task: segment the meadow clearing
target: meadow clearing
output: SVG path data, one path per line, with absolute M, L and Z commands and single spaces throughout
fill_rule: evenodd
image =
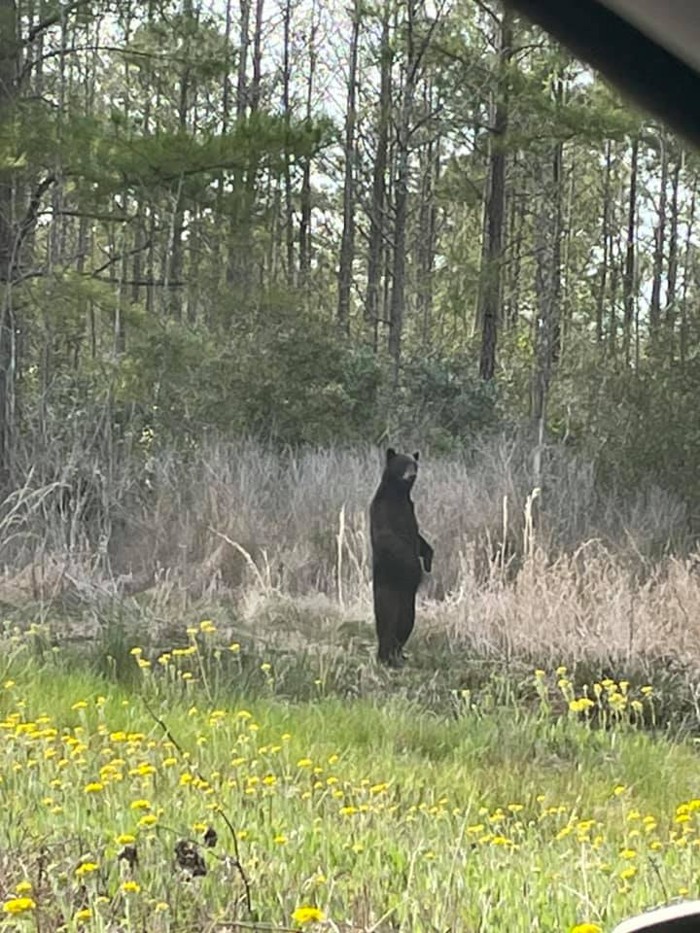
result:
M 234 458 L 213 455 L 185 475 L 163 460 L 152 500 L 130 516 L 129 536 L 106 559 L 74 539 L 64 552 L 65 530 L 51 524 L 46 490 L 24 490 L 4 526 L 0 682 L 0 921 L 7 930 L 190 930 L 487 931 L 606 931 L 636 911 L 698 894 L 700 779 L 697 763 L 698 557 L 659 548 L 683 522 L 671 502 L 651 496 L 624 511 L 596 497 L 584 471 L 564 463 L 547 492 L 553 515 L 535 536 L 530 523 L 526 478 L 512 449 L 485 453 L 488 469 L 460 463 L 429 464 L 416 484 L 416 507 L 436 547 L 437 572 L 422 594 L 408 667 L 389 673 L 375 664 L 366 548 L 366 503 L 376 480 L 370 456 L 335 451 L 283 464 L 253 448 Z M 124 593 L 116 569 L 154 554 L 161 567 L 141 593 Z
M 3 637 L 0 694 L 1 903 L 3 926 L 25 930 L 239 930 L 260 929 L 531 931 L 607 930 L 631 912 L 697 892 L 700 800 L 696 745 L 660 736 L 654 685 L 608 679 L 583 685 L 571 671 L 489 667 L 474 688 L 446 689 L 449 677 L 421 685 L 421 669 L 388 674 L 364 658 L 262 655 L 252 645 L 234 641 L 209 618 L 184 630 L 176 648 L 153 652 L 134 644 L 123 656 L 121 678 L 77 668 L 71 653 L 48 645 L 41 630 L 7 630 Z

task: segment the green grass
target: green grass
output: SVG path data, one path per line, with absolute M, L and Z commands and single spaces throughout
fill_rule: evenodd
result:
M 470 695 L 459 685 L 438 705 L 416 687 L 416 670 L 385 674 L 366 662 L 329 655 L 265 662 L 245 648 L 231 652 L 215 632 L 183 638 L 184 653 L 159 663 L 156 655 L 126 654 L 135 674 L 131 684 L 124 676 L 125 657 L 106 665 L 102 676 L 61 651 L 47 650 L 40 636 L 7 634 L 0 645 L 0 904 L 29 897 L 35 906 L 20 915 L 0 914 L 23 929 L 180 930 L 293 928 L 296 908 L 315 905 L 328 919 L 317 926 L 343 930 L 565 931 L 585 920 L 606 929 L 634 912 L 698 890 L 697 860 L 700 781 L 695 746 L 636 727 L 654 717 L 654 702 L 633 687 L 607 686 L 589 714 L 567 710 L 574 687 L 566 674 L 517 675 L 513 683 L 493 669 Z M 195 842 L 208 872 L 193 878 L 175 863 L 174 848 L 181 838 Z M 339 689 L 341 665 L 350 666 L 344 684 L 372 683 L 354 698 Z M 211 825 L 219 837 L 213 849 L 203 845 L 203 833 Z M 138 865 L 118 855 L 135 845 Z

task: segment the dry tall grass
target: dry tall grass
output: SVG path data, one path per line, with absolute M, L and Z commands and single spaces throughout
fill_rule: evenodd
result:
M 157 459 L 146 486 L 137 459 L 103 470 L 98 478 L 83 464 L 91 483 L 76 486 L 72 478 L 79 464 L 67 465 L 56 482 L 41 483 L 35 470 L 5 503 L 0 514 L 1 599 L 12 605 L 29 598 L 45 603 L 69 589 L 83 601 L 102 594 L 131 594 L 142 591 L 157 608 L 223 598 L 236 603 L 244 614 L 257 613 L 271 597 L 298 603 L 324 597 L 332 618 L 361 617 L 370 621 L 367 505 L 380 476 L 382 455 L 376 449 L 287 451 L 280 453 L 250 441 L 234 445 L 211 444 L 188 460 L 165 454 Z M 544 650 L 553 655 L 658 652 L 695 657 L 700 646 L 700 592 L 694 556 L 671 546 L 685 539 L 684 508 L 657 490 L 623 498 L 597 492 L 592 467 L 559 449 L 549 450 L 542 497 L 532 496 L 531 450 L 521 442 L 500 438 L 481 445 L 464 457 L 434 459 L 424 452 L 414 497 L 420 524 L 436 549 L 434 577 L 424 587 L 420 626 L 448 634 L 451 640 L 506 654 Z M 68 510 L 59 492 L 67 486 L 74 493 Z M 537 527 L 529 524 L 536 508 Z

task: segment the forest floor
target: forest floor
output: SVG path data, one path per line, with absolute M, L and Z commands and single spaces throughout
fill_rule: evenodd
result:
M 636 911 L 698 894 L 697 849 L 700 843 L 700 779 L 697 766 L 697 710 L 691 672 L 642 658 L 562 660 L 539 670 L 535 657 L 479 653 L 425 628 L 411 640 L 409 665 L 401 671 L 384 671 L 374 663 L 372 630 L 366 621 L 330 618 L 323 608 L 273 601 L 247 628 L 229 606 L 202 612 L 94 615 L 94 639 L 58 642 L 51 631 L 67 632 L 68 613 L 29 626 L 29 609 L 6 624 L 0 645 L 0 923 L 45 930 L 157 930 L 523 931 L 607 930 Z

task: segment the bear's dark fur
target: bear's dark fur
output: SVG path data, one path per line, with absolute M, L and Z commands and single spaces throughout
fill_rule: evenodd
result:
M 374 610 L 378 643 L 378 657 L 381 662 L 400 667 L 404 660 L 403 649 L 414 627 L 416 594 L 424 571 L 431 572 L 433 549 L 420 534 L 410 493 L 417 475 L 419 453 L 412 456 L 396 453 L 391 447 L 386 453 L 386 462 L 381 481 L 370 505 L 370 529 L 372 553 Z

